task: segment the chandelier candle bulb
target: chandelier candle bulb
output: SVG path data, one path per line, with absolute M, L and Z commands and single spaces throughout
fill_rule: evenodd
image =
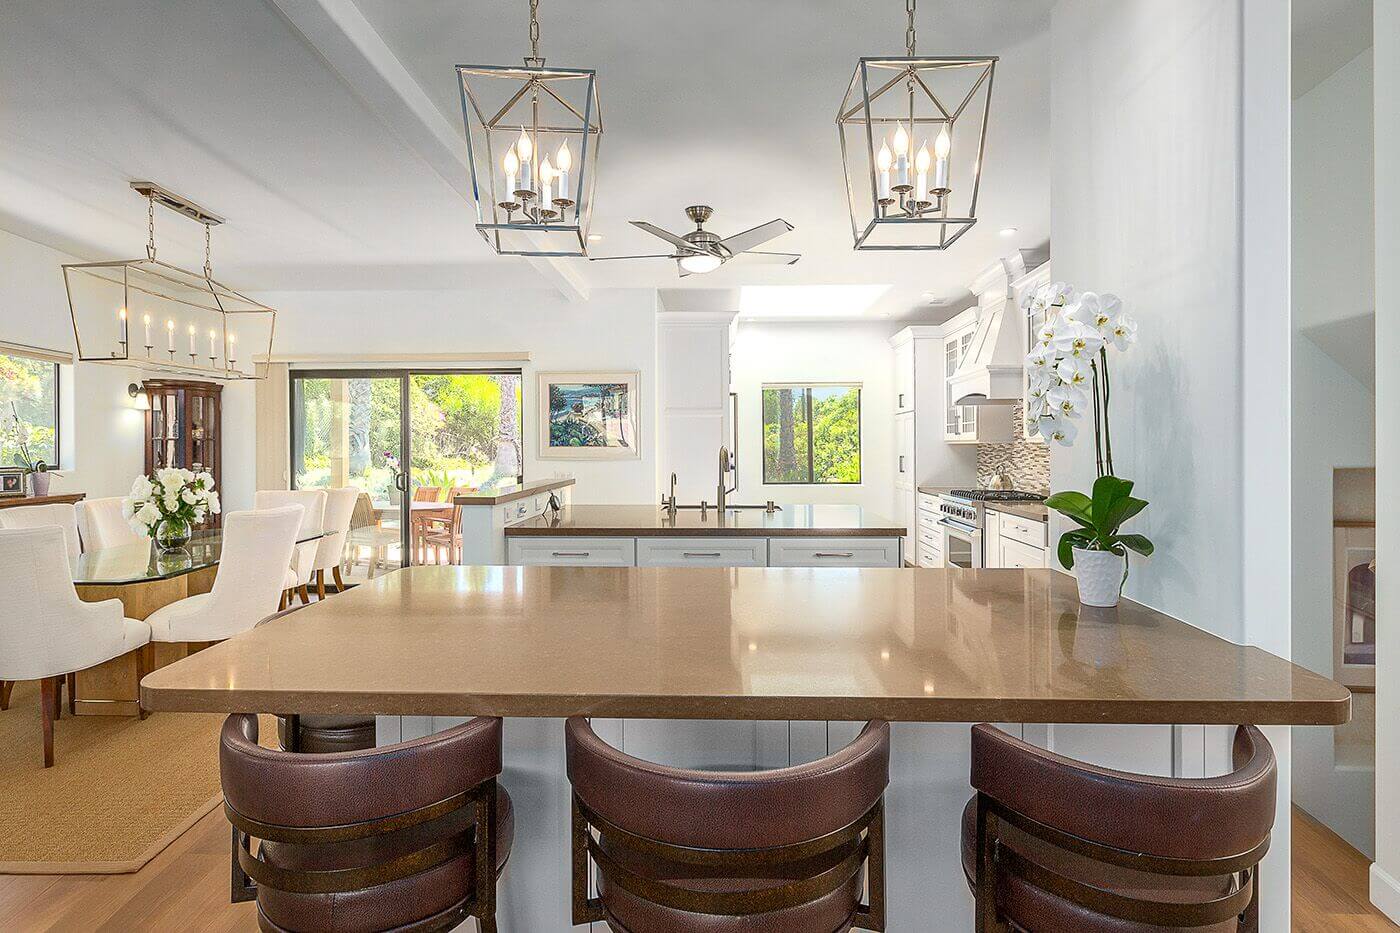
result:
M 168 343 L 168 350 L 172 355 L 174 351 L 174 337 L 175 325 L 173 319 L 168 319 L 166 324 Z
M 520 162 L 513 146 L 506 152 L 503 162 L 503 167 L 506 177 L 506 191 L 511 197 L 515 196 L 518 186 L 518 175 L 520 167 Z
M 128 341 L 128 331 L 127 308 L 121 307 L 118 312 L 119 322 L 119 342 L 125 345 Z
M 525 199 L 534 195 L 532 163 L 533 146 L 529 137 L 522 128 L 520 136 L 516 144 L 521 172 L 520 187 L 515 194 Z
M 547 209 L 552 202 L 552 187 L 555 171 L 547 155 L 543 161 L 539 170 L 541 190 L 541 206 Z
M 189 340 L 189 352 L 191 356 L 195 356 L 196 351 L 195 341 L 196 329 L 192 323 L 187 329 Z
M 946 192 L 948 188 L 948 159 L 951 148 L 951 141 L 947 125 L 945 123 L 935 141 L 935 150 L 936 160 L 935 167 L 934 190 L 938 192 Z
M 926 203 L 925 196 L 928 191 L 928 172 L 931 162 L 931 157 L 926 145 L 921 145 L 915 161 L 916 177 L 916 204 Z
M 208 333 L 209 339 L 209 356 L 212 362 L 217 357 L 216 348 L 216 331 L 212 329 Z
M 892 201 L 890 171 L 893 159 L 889 146 L 882 143 L 877 160 L 877 166 L 879 170 L 879 189 L 878 198 L 883 203 L 888 203 Z
M 145 346 L 149 350 L 152 346 L 150 331 L 151 316 L 148 314 L 143 315 L 144 336 Z
M 895 157 L 896 182 L 894 187 L 896 191 L 904 192 L 910 190 L 909 177 L 909 159 L 908 155 L 909 143 L 909 137 L 901 122 L 897 127 L 893 140 L 893 146 Z
M 568 143 L 566 139 L 561 144 L 556 153 L 556 165 L 557 189 L 554 203 L 564 208 L 574 203 L 568 198 L 569 188 L 568 175 L 572 165 L 572 157 L 568 147 Z

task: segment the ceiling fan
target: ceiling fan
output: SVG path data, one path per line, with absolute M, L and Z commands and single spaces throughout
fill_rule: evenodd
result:
M 774 264 L 793 264 L 801 258 L 800 254 L 757 251 L 756 247 L 794 229 L 786 220 L 776 219 L 722 239 L 717 235 L 704 229 L 703 225 L 714 213 L 713 208 L 705 205 L 693 205 L 685 209 L 685 213 L 696 225 L 696 229 L 682 235 L 673 234 L 645 221 L 630 221 L 633 225 L 672 244 L 675 248 L 671 253 L 604 257 L 589 257 L 591 261 L 664 258 L 678 261 L 680 276 L 713 272 L 725 263 L 740 256 L 752 257 L 752 261 Z

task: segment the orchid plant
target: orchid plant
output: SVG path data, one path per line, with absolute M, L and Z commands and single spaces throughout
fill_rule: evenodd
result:
M 1088 411 L 1093 411 L 1096 464 L 1099 476 L 1114 475 L 1109 414 L 1111 396 L 1108 347 L 1124 351 L 1137 340 L 1137 324 L 1123 309 L 1121 300 L 1116 295 L 1080 292 L 1062 281 L 1043 286 L 1027 296 L 1023 308 L 1030 315 L 1044 314 L 1045 322 L 1039 329 L 1037 346 L 1025 357 L 1029 383 L 1026 404 L 1027 430 L 1067 447 L 1073 444 L 1079 431 L 1078 421 Z
M 169 522 L 177 526 L 182 524 L 187 527 L 200 524 L 210 515 L 220 515 L 221 507 L 213 476 L 207 472 L 196 473 L 182 468 L 165 468 L 157 470 L 151 477 L 140 476 L 134 481 L 129 495 L 122 500 L 122 512 L 134 533 L 146 537 L 157 538 L 162 524 Z

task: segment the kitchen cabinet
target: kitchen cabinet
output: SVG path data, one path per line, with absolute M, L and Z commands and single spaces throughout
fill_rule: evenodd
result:
M 1032 547 L 1014 539 L 1003 537 L 1000 541 L 998 562 L 997 566 L 1005 568 L 1021 569 L 1047 568 L 1047 553 L 1045 549 Z
M 949 324 L 956 328 L 944 337 L 942 358 L 944 379 L 941 395 L 944 414 L 944 441 L 954 444 L 1007 443 L 1015 436 L 1010 406 L 1004 405 L 969 406 L 953 404 L 953 395 L 949 380 L 967 355 L 976 332 L 977 320 L 975 308 L 953 319 Z
M 895 398 L 895 412 L 913 412 L 915 393 L 915 348 L 912 340 L 895 347 L 894 356 Z
M 727 567 L 762 567 L 768 565 L 768 538 L 719 538 L 709 537 L 683 538 L 636 538 L 636 565 L 642 567 L 718 566 Z
M 988 568 L 1042 568 L 1050 566 L 1047 544 L 1048 525 L 1042 521 L 987 509 L 984 528 L 984 565 Z
M 653 567 L 703 566 L 738 567 L 899 567 L 902 557 L 902 543 L 899 537 L 863 536 L 814 537 L 805 535 L 789 536 L 684 537 L 676 536 L 530 536 L 508 537 L 508 560 L 511 565 L 536 565 L 614 567 L 630 566 Z
M 563 566 L 618 567 L 636 566 L 636 539 L 628 537 L 593 537 L 564 536 L 555 538 L 542 537 L 508 538 L 508 562 L 513 565 L 540 565 Z

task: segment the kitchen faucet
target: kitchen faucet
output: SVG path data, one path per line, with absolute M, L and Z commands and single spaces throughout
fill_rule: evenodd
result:
M 734 486 L 726 488 L 726 475 L 729 471 L 730 465 L 730 453 L 726 446 L 722 445 L 719 449 L 719 466 L 717 510 L 722 514 L 726 508 L 728 494 L 737 490 L 737 476 Z
M 678 509 L 677 497 L 676 496 L 677 474 L 673 471 L 670 475 L 670 496 L 663 495 L 661 504 L 667 511 L 670 517 L 674 520 Z

